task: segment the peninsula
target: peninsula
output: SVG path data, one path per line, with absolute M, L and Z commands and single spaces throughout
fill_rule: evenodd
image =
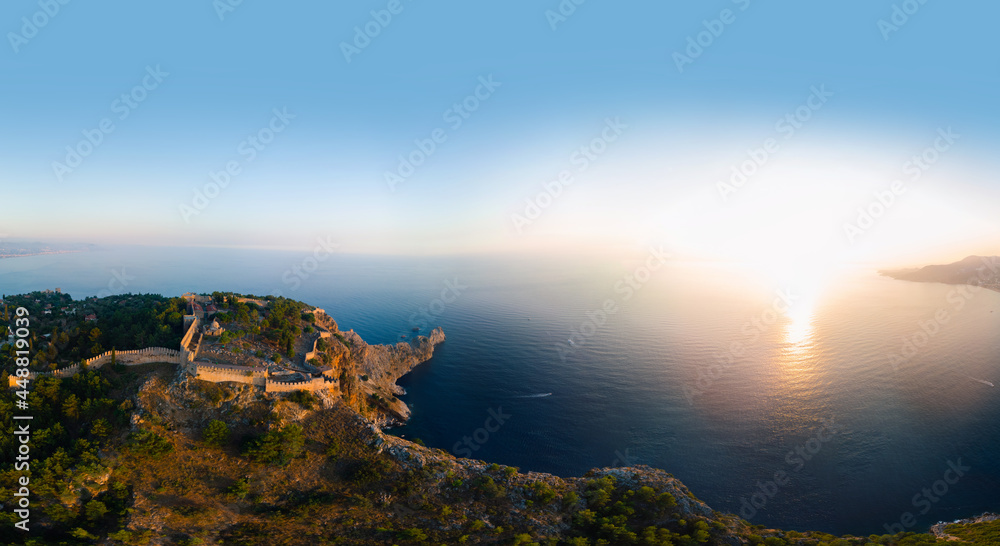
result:
M 949 284 L 966 284 L 979 286 L 1000 291 L 1000 257 L 970 256 L 960 261 L 944 265 L 930 265 L 920 268 L 885 270 L 879 271 L 880 274 L 899 280 L 904 280 L 916 282 L 933 282 Z

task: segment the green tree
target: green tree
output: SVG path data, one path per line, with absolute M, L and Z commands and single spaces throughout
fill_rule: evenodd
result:
M 259 463 L 282 465 L 286 464 L 303 452 L 305 444 L 305 436 L 301 426 L 293 423 L 286 426 L 279 431 L 268 432 L 256 441 L 251 443 L 246 453 L 252 459 Z
M 75 420 L 80 418 L 80 413 L 79 400 L 75 394 L 72 394 L 64 400 L 62 407 L 63 413 L 68 418 Z
M 88 520 L 92 521 L 96 521 L 104 517 L 108 510 L 104 503 L 96 500 L 91 500 L 84 505 L 84 513 Z
M 229 441 L 230 435 L 230 428 L 225 422 L 218 420 L 212 420 L 205 428 L 203 432 L 203 440 L 206 444 L 218 446 L 223 446 Z
M 98 438 L 103 438 L 107 436 L 111 433 L 111 427 L 107 420 L 103 418 L 99 418 L 94 420 L 91 426 L 91 434 Z

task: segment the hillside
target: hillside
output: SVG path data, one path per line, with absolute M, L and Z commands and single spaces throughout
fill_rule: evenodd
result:
M 968 284 L 982 286 L 993 289 L 1000 290 L 1000 257 L 970 256 L 960 261 L 943 265 L 929 265 L 921 268 L 911 269 L 883 270 L 878 273 L 895 279 L 917 282 L 934 282 L 950 284 Z

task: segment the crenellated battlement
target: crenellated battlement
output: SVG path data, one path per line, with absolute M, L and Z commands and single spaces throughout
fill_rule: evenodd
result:
M 49 372 L 31 372 L 28 376 L 28 380 L 33 380 L 40 376 L 47 375 L 62 378 L 72 377 L 85 368 L 98 369 L 112 361 L 112 356 L 116 363 L 128 366 L 162 362 L 184 364 L 184 354 L 177 350 L 159 347 L 152 347 L 143 349 L 120 351 L 113 349 L 86 360 L 81 363 L 74 364 Z M 12 375 L 9 380 L 9 387 L 15 386 L 17 378 Z
M 309 381 L 290 382 L 274 381 L 268 378 L 265 383 L 265 392 L 289 392 L 299 390 L 316 391 L 318 390 L 329 389 L 337 384 L 324 378 L 314 378 Z
M 185 317 L 187 329 L 179 344 L 179 349 L 156 347 L 132 350 L 110 350 L 84 361 L 49 372 L 30 372 L 27 379 L 33 380 L 42 375 L 49 375 L 61 378 L 72 377 L 83 369 L 90 368 L 97 369 L 112 361 L 127 366 L 164 362 L 178 364 L 197 379 L 214 382 L 236 382 L 263 387 L 266 392 L 288 392 L 298 390 L 313 391 L 330 388 L 334 388 L 338 385 L 337 380 L 326 376 L 305 381 L 289 382 L 271 380 L 266 369 L 243 367 L 231 367 L 195 362 L 204 335 L 199 332 L 200 320 L 196 317 Z M 9 376 L 9 387 L 16 386 L 17 376 Z M 322 332 L 320 337 L 330 337 L 330 332 Z M 315 356 L 315 341 L 312 353 Z

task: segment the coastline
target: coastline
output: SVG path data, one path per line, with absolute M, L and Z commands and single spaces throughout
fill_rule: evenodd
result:
M 63 254 L 76 253 L 83 252 L 83 250 L 61 250 L 57 251 L 37 252 L 32 253 L 22 254 L 0 254 L 0 259 L 5 259 L 20 258 L 36 256 L 51 255 Z

